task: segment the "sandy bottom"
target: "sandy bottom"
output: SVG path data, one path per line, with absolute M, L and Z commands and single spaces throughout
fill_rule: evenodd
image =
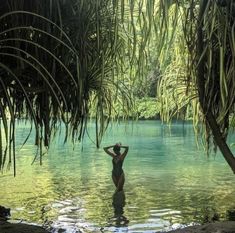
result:
M 187 228 L 185 228 L 167 232 L 170 233 L 235 233 L 235 221 L 228 221 L 224 222 L 221 222 L 209 223 L 202 225 L 186 227 Z M 23 223 L 18 223 L 0 222 L 0 233 L 48 233 L 50 232 L 46 230 L 39 226 L 25 224 Z

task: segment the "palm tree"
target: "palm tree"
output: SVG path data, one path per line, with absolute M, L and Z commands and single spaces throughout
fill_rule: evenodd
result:
M 116 101 L 122 102 L 127 112 L 131 107 L 131 99 L 134 94 L 131 89 L 133 85 L 141 85 L 147 75 L 149 58 L 154 54 L 157 58 L 163 76 L 158 87 L 158 95 L 168 93 L 162 100 L 168 102 L 163 102 L 164 112 L 170 112 L 171 116 L 179 111 L 194 108 L 194 123 L 204 122 L 208 145 L 212 135 L 230 166 L 235 172 L 235 159 L 226 143 L 227 134 L 230 126 L 229 121 L 230 117 L 234 122 L 234 83 L 233 79 L 234 69 L 233 57 L 235 44 L 234 39 L 234 5 L 232 1 L 192 0 L 188 1 L 168 0 L 125 0 L 121 1 L 97 0 L 79 1 L 75 0 L 59 1 L 54 0 L 37 2 L 30 0 L 5 0 L 1 7 L 0 12 L 1 27 L 0 32 L 0 48 L 1 94 L 0 109 L 4 131 L 0 136 L 0 145 L 1 149 L 0 158 L 0 167 L 3 168 L 9 150 L 8 163 L 15 160 L 14 150 L 15 144 L 15 117 L 25 117 L 33 122 L 36 132 L 36 144 L 42 149 L 43 144 L 49 146 L 52 130 L 57 128 L 61 121 L 66 125 L 65 141 L 70 133 L 73 139 L 81 139 L 84 135 L 91 105 L 95 110 L 96 127 L 97 135 L 95 145 L 99 146 L 104 131 L 108 124 Z M 180 63 L 176 63 L 177 58 L 172 51 L 172 45 L 178 43 L 177 51 L 185 55 L 186 59 Z M 170 66 L 179 73 L 172 76 Z M 181 37 L 176 36 L 181 32 L 177 28 L 182 30 Z M 7 114 L 11 116 L 7 122 Z
M 235 7 L 233 1 L 220 1 L 192 0 L 190 1 L 173 1 L 166 3 L 162 1 L 164 15 L 168 15 L 170 10 L 175 9 L 175 13 L 183 26 L 183 33 L 188 52 L 188 58 L 187 71 L 185 78 L 172 79 L 176 82 L 174 87 L 181 93 L 178 97 L 178 101 L 181 102 L 178 106 L 182 106 L 182 98 L 179 98 L 182 94 L 182 86 L 184 86 L 185 95 L 191 99 L 193 93 L 194 102 L 198 102 L 199 104 L 193 104 L 195 114 L 196 122 L 200 121 L 205 123 L 205 128 L 207 145 L 209 146 L 211 141 L 210 139 L 212 136 L 216 147 L 217 145 L 234 173 L 235 171 L 235 159 L 226 142 L 228 132 L 231 125 L 229 120 L 234 121 L 234 45 L 234 27 Z M 167 80 L 169 84 L 163 83 L 162 88 L 165 86 L 165 90 L 169 90 L 171 84 L 171 80 Z M 169 32 L 169 20 L 165 18 L 166 22 L 164 30 Z
M 67 58 L 76 60 L 77 53 L 68 37 L 63 30 L 48 18 L 39 13 L 43 9 L 41 5 L 33 1 L 2 1 L 0 12 L 1 29 L 0 30 L 0 54 L 1 58 L 0 67 L 0 83 L 1 97 L 0 101 L 1 127 L 5 130 L 0 132 L 0 168 L 2 169 L 6 163 L 7 157 L 9 166 L 13 162 L 15 172 L 15 126 L 16 118 L 26 118 L 31 121 L 35 128 L 36 133 L 35 144 L 42 149 L 42 142 L 47 147 L 49 144 L 51 131 L 56 125 L 58 119 L 62 120 L 68 129 L 68 121 L 75 116 L 67 114 L 72 111 L 68 104 L 72 96 L 68 94 L 72 92 L 77 93 L 77 83 L 69 69 L 69 63 Z M 61 57 L 62 52 L 66 52 L 66 57 Z
M 234 18 L 235 14 L 233 1 L 223 1 L 213 2 L 201 1 L 200 6 L 200 10 L 198 16 L 198 20 L 196 49 L 197 53 L 195 54 L 197 62 L 196 72 L 196 78 L 199 97 L 199 101 L 207 123 L 209 126 L 215 141 L 234 173 L 235 173 L 235 159 L 226 142 L 226 140 L 229 128 L 229 116 L 234 117 L 234 69 L 235 71 L 234 62 Z M 205 22 L 205 19 L 209 19 L 209 22 Z
M 71 100 L 73 104 L 79 112 L 72 123 L 73 127 L 72 134 L 74 137 L 78 131 L 78 141 L 82 138 L 88 117 L 90 107 L 95 108 L 96 134 L 96 146 L 99 147 L 103 133 L 108 124 L 111 114 L 114 102 L 122 95 L 124 103 L 128 105 L 129 101 L 128 92 L 128 88 L 122 88 L 124 84 L 118 77 L 118 68 L 122 62 L 122 55 L 125 50 L 125 46 L 126 42 L 124 36 L 118 33 L 121 29 L 119 23 L 120 18 L 117 10 L 119 6 L 118 2 L 105 0 L 99 1 L 87 0 L 86 2 L 73 0 L 61 4 L 60 7 L 62 13 L 61 16 L 64 28 L 68 34 L 77 52 L 78 56 L 77 61 L 71 64 L 72 70 L 77 71 L 77 83 L 79 90 L 79 94 L 78 99 Z M 79 126 L 82 130 L 76 130 Z M 91 102 L 93 106 L 89 106 Z
M 105 0 L 95 1 L 91 0 L 83 1 L 58 1 L 54 0 L 37 2 L 33 0 L 5 0 L 1 6 L 0 13 L 1 26 L 0 33 L 0 54 L 1 58 L 0 69 L 1 98 L 0 102 L 1 122 L 4 132 L 0 131 L 0 170 L 5 166 L 7 158 L 10 165 L 13 161 L 15 172 L 15 126 L 16 118 L 25 118 L 31 121 L 34 126 L 36 133 L 35 143 L 39 148 L 41 162 L 43 145 L 48 148 L 52 132 L 57 130 L 62 121 L 66 127 L 65 142 L 70 134 L 73 140 L 79 140 L 84 136 L 91 100 L 96 110 L 96 129 L 97 133 L 96 142 L 97 147 L 99 146 L 102 136 L 110 118 L 113 106 L 113 102 L 121 96 L 127 107 L 130 103 L 128 93 L 125 83 L 118 78 L 120 64 L 124 64 L 128 59 L 122 56 L 127 51 L 125 45 L 131 41 L 125 38 L 123 33 L 118 33 L 122 28 L 120 23 L 123 17 L 122 6 L 118 2 Z

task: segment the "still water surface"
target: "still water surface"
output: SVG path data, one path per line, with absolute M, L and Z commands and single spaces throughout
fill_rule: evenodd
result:
M 140 122 L 114 124 L 109 127 L 101 146 L 105 146 L 121 141 L 123 145 L 129 145 L 130 149 L 125 161 L 124 166 L 126 181 L 123 192 L 113 196 L 115 190 L 111 178 L 111 158 L 104 153 L 102 149 L 97 149 L 87 136 L 82 143 L 73 146 L 70 142 L 64 145 L 62 136 L 57 136 L 53 141 L 48 153 L 43 157 L 43 166 L 40 166 L 38 161 L 31 165 L 36 149 L 33 145 L 33 136 L 21 150 L 17 149 L 17 176 L 12 178 L 12 171 L 1 174 L 0 191 L 0 205 L 11 206 L 12 219 L 17 221 L 21 220 L 41 224 L 51 224 L 55 233 L 60 229 L 64 229 L 68 232 L 112 232 L 141 232 L 145 233 L 160 232 L 185 225 L 201 222 L 206 215 L 212 215 L 217 212 L 222 220 L 227 218 L 227 211 L 235 209 L 235 177 L 219 152 L 216 156 L 207 157 L 202 148 L 197 148 L 191 124 L 173 123 L 170 129 L 157 121 L 138 121 Z M 30 126 L 21 122 L 17 128 L 17 140 L 19 146 L 27 134 Z M 89 128 L 90 136 L 94 138 L 92 123 Z

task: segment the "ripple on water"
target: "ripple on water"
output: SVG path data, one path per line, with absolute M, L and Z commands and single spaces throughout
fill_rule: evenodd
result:
M 53 222 L 52 226 L 55 233 L 60 231 L 61 228 L 65 232 L 71 233 L 76 232 L 101 232 L 100 227 L 95 223 L 90 222 L 86 220 L 84 214 L 85 210 L 82 206 L 81 201 L 78 206 L 77 200 L 73 201 L 72 200 L 68 201 L 56 201 L 56 203 L 52 203 L 50 207 L 56 208 L 58 215 L 57 219 Z M 180 212 L 172 209 L 153 209 L 149 211 L 149 216 L 143 224 L 139 222 L 134 220 L 130 222 L 127 218 L 122 215 L 118 216 L 111 217 L 108 222 L 109 222 L 108 226 L 103 226 L 102 232 L 122 232 L 135 233 L 139 232 L 152 233 L 158 230 L 165 229 L 171 225 L 170 221 L 162 219 L 163 216 L 174 216 L 181 213 Z M 138 208 L 134 206 L 129 206 L 129 209 L 132 209 L 134 211 L 138 211 Z
M 155 121 L 136 122 L 136 127 L 130 128 L 126 127 L 121 123 L 116 127 L 104 138 L 103 145 L 109 145 L 119 139 L 130 146 L 130 150 L 125 162 L 124 167 L 126 177 L 125 188 L 126 202 L 123 215 L 130 221 L 126 224 L 116 217 L 114 208 L 112 204 L 112 198 L 114 187 L 111 177 L 111 161 L 109 157 L 104 155 L 104 150 L 98 150 L 88 141 L 82 142 L 85 150 L 81 151 L 81 147 L 65 146 L 61 137 L 55 142 L 43 160 L 43 167 L 36 163 L 31 167 L 32 156 L 35 152 L 33 140 L 21 150 L 21 156 L 17 157 L 18 172 L 16 178 L 12 179 L 12 174 L 6 173 L 1 176 L 0 191 L 1 203 L 12 208 L 12 219 L 24 219 L 24 221 L 41 223 L 53 220 L 52 224 L 57 232 L 61 228 L 70 233 L 77 232 L 80 228 L 84 233 L 91 232 L 100 232 L 103 226 L 103 232 L 138 232 L 145 233 L 166 230 L 172 226 L 181 226 L 181 223 L 190 223 L 201 219 L 203 209 L 214 209 L 221 216 L 221 220 L 226 220 L 226 211 L 234 208 L 235 198 L 234 176 L 221 156 L 207 158 L 202 150 L 196 149 L 193 132 L 190 125 L 185 125 L 184 130 L 176 124 L 171 125 L 172 133 L 159 122 Z M 23 126 L 17 132 L 27 132 Z M 36 211 L 32 215 L 29 211 Z M 15 139 L 21 141 L 22 137 Z
M 179 211 L 168 209 L 164 209 L 166 210 L 150 210 L 150 216 L 155 217 L 170 216 L 179 216 L 181 213 L 181 211 Z
M 157 232 L 155 231 L 160 230 L 166 227 L 170 226 L 170 222 L 165 220 L 160 219 L 156 222 L 149 222 L 148 224 L 148 222 L 140 224 L 134 224 L 129 226 L 128 228 L 128 232 L 143 232 L 147 233 L 150 232 L 148 233 Z

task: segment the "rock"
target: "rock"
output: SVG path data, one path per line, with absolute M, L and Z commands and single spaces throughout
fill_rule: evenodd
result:
M 167 232 L 168 233 L 235 233 L 235 221 L 226 221 L 222 222 L 219 222 L 209 223 L 201 225 L 198 225 L 186 227 L 182 229 L 179 229 Z
M 9 218 L 11 214 L 10 213 L 10 208 L 7 208 L 3 206 L 0 206 L 0 219 L 1 221 L 5 221 Z
M 21 233 L 49 233 L 49 231 L 48 231 L 43 228 L 39 226 L 26 224 L 20 223 L 10 223 L 6 221 L 0 221 L 0 232 L 3 233 L 16 233 L 14 232 Z

